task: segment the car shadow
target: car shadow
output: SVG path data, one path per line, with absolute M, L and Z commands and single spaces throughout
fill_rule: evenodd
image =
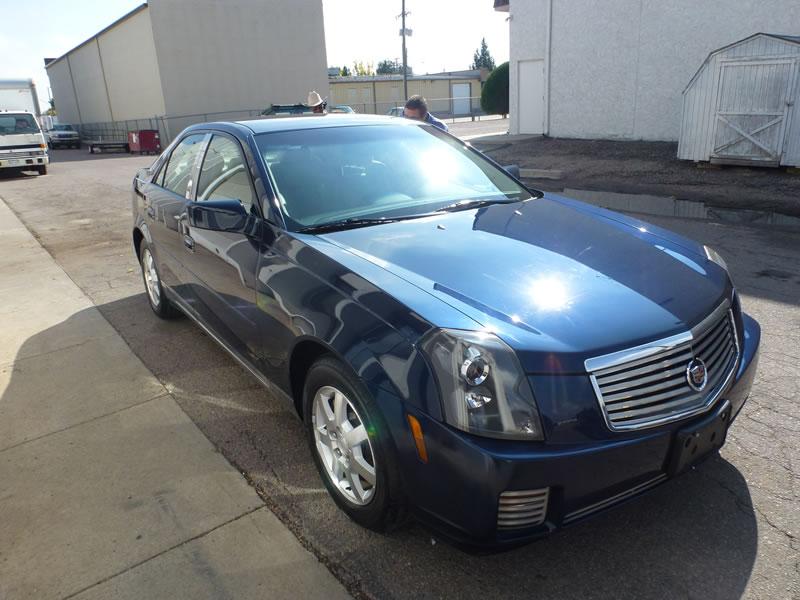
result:
M 330 499 L 313 465 L 302 426 L 286 396 L 261 386 L 187 318 L 163 322 L 153 315 L 143 293 L 97 306 L 102 314 L 122 336 L 132 350 L 161 381 L 183 409 L 221 453 L 244 474 L 277 516 L 352 590 L 382 598 L 428 597 L 499 598 L 531 597 L 544 598 L 658 598 L 667 597 L 738 598 L 744 593 L 757 555 L 758 529 L 747 483 L 735 465 L 716 455 L 685 475 L 619 507 L 527 546 L 499 554 L 473 555 L 441 541 L 436 534 L 416 523 L 386 536 L 368 531 L 351 522 Z M 38 370 L 15 371 L 0 401 L 0 407 L 18 404 L 36 392 Z M 21 354 L 61 344 L 81 320 L 81 313 L 25 341 Z

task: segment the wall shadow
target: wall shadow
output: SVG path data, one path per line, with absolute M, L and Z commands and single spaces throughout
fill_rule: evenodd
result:
M 348 520 L 327 495 L 314 468 L 301 425 L 287 399 L 262 387 L 187 318 L 165 323 L 152 314 L 143 293 L 97 307 L 149 369 L 166 385 L 183 409 L 225 457 L 255 485 L 270 507 L 349 587 L 381 598 L 432 597 L 489 598 L 658 598 L 667 597 L 738 598 L 743 594 L 758 553 L 758 531 L 747 483 L 735 465 L 715 456 L 694 470 L 629 503 L 533 544 L 497 555 L 475 556 L 436 540 L 436 536 L 418 524 L 386 536 L 366 531 Z M 19 395 L 35 394 L 38 371 L 13 372 L 0 406 L 27 400 Z M 82 313 L 25 341 L 24 352 L 58 343 L 81 323 Z

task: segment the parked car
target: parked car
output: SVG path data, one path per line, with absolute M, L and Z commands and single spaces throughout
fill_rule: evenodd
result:
M 347 105 L 335 105 L 329 109 L 329 113 L 337 113 L 354 114 L 356 111 L 351 107 Z
M 46 132 L 47 141 L 49 148 L 53 149 L 58 147 L 81 148 L 81 139 L 79 133 L 71 124 L 63 123 L 55 123 L 50 130 Z
M 389 116 L 398 117 L 403 117 L 404 115 L 404 107 L 400 106 L 395 106 L 390 109 L 386 114 Z
M 483 546 L 514 545 L 578 521 L 662 483 L 717 450 L 749 394 L 756 367 L 761 328 L 743 310 L 723 259 L 712 249 L 642 221 L 556 195 L 531 190 L 490 159 L 449 134 L 415 121 L 355 115 L 284 118 L 194 125 L 183 132 L 150 168 L 139 172 L 133 182 L 133 241 L 151 308 L 161 318 L 187 314 L 257 379 L 284 392 L 302 419 L 313 459 L 334 501 L 358 524 L 380 530 L 392 527 L 410 511 L 452 539 Z

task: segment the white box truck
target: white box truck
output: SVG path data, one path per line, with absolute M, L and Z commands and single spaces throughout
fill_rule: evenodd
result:
M 0 80 L 0 169 L 12 169 L 22 171 L 35 171 L 42 175 L 47 173 L 49 158 L 44 137 L 36 117 L 39 115 L 38 99 L 33 81 L 29 80 Z

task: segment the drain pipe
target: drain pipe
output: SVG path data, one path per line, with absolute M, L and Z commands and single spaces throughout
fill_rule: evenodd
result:
M 550 133 L 550 117 L 551 95 L 551 78 L 550 74 L 552 59 L 551 57 L 552 45 L 553 0 L 548 0 L 547 4 L 546 29 L 546 38 L 545 42 L 546 48 L 546 61 L 545 66 L 546 70 L 545 77 L 546 92 L 545 96 L 544 135 L 549 137 Z

